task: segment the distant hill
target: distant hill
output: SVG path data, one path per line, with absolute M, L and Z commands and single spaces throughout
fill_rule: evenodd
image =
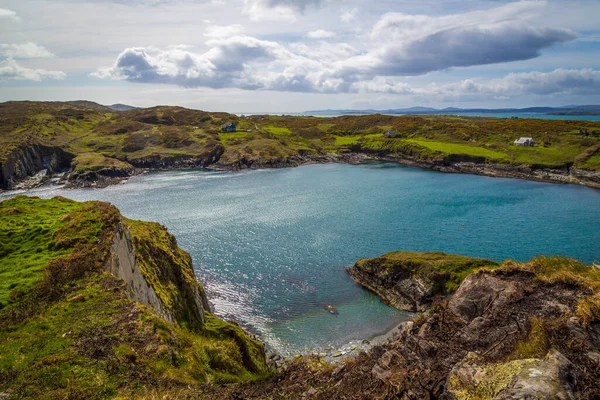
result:
M 107 112 L 116 111 L 127 111 L 131 110 L 138 109 L 138 107 L 117 103 L 112 105 L 103 105 L 92 101 L 80 100 L 74 101 L 68 101 L 65 103 L 71 104 L 77 106 L 90 108 L 99 111 Z
M 78 100 L 74 101 L 68 101 L 64 103 L 70 104 L 75 106 L 84 107 L 96 110 L 98 111 L 109 112 L 111 111 L 111 108 L 109 107 L 95 102 L 83 100 Z
M 119 104 L 115 104 L 107 106 L 109 108 L 113 110 L 114 111 L 127 111 L 131 110 L 138 109 L 138 107 L 131 106 L 129 105 L 121 104 L 117 103 Z
M 360 110 L 352 109 L 345 109 L 335 110 L 331 109 L 306 111 L 302 114 L 313 115 L 333 115 L 380 114 L 446 114 L 469 113 L 478 113 L 482 114 L 493 113 L 529 113 L 544 114 L 567 115 L 584 115 L 588 113 L 597 114 L 600 110 L 600 105 L 570 105 L 572 106 L 554 107 L 538 107 L 516 108 L 505 108 L 495 109 L 479 108 L 467 109 L 451 107 L 440 109 L 425 107 L 415 107 L 395 109 L 386 109 L 382 110 L 364 109 Z

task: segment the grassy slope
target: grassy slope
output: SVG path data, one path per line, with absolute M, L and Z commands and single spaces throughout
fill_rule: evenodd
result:
M 557 167 L 575 164 L 579 167 L 595 171 L 600 170 L 597 158 L 598 139 L 578 134 L 583 122 L 523 119 L 472 118 L 448 116 L 395 116 L 376 115 L 327 118 L 303 117 L 254 116 L 243 118 L 224 113 L 210 113 L 176 107 L 160 107 L 122 112 L 108 112 L 62 103 L 11 102 L 0 104 L 0 164 L 18 145 L 36 143 L 60 147 L 79 156 L 74 160 L 78 168 L 96 169 L 103 165 L 127 166 L 121 163 L 139 163 L 148 158 L 171 159 L 179 157 L 200 159 L 219 149 L 225 151 L 220 161 L 225 164 L 235 163 L 241 160 L 260 160 L 283 159 L 300 154 L 323 154 L 329 152 L 370 151 L 387 154 L 408 156 L 423 160 L 440 160 L 449 155 L 467 155 L 479 157 L 491 162 Z M 520 136 L 531 136 L 541 144 L 535 148 L 514 147 L 511 143 Z M 220 125 L 230 122 L 237 122 L 239 133 L 220 133 Z M 399 138 L 385 139 L 382 134 L 392 129 L 399 131 Z M 600 123 L 585 121 L 585 127 L 591 131 L 600 131 Z
M 99 202 L 78 203 L 62 198 L 43 200 L 22 196 L 0 203 L 0 223 L 11 228 L 3 230 L 2 248 L 9 255 L 2 258 L 2 293 L 4 306 L 0 313 L 0 392 L 6 392 L 17 398 L 62 398 L 68 395 L 74 398 L 108 398 L 118 395 L 142 394 L 148 388 L 174 388 L 211 381 L 234 382 L 260 379 L 266 376 L 262 344 L 249 337 L 238 327 L 205 313 L 205 324 L 192 330 L 186 327 L 193 321 L 181 308 L 186 285 L 177 279 L 198 284 L 186 268 L 192 265 L 188 255 L 177 247 L 173 237 L 157 224 L 128 220 L 136 246 L 144 247 L 137 253 L 145 273 L 157 279 L 150 282 L 166 305 L 173 308 L 178 324 L 170 325 L 157 317 L 152 310 L 127 298 L 124 283 L 101 270 L 117 223 L 122 220 L 115 207 Z

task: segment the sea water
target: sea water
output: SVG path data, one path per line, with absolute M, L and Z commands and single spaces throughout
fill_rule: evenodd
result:
M 498 260 L 510 259 L 525 261 L 537 255 L 565 255 L 590 263 L 600 260 L 600 191 L 586 187 L 442 173 L 385 163 L 373 163 L 359 166 L 336 164 L 302 166 L 298 168 L 228 172 L 201 170 L 157 172 L 133 178 L 127 183 L 102 189 L 67 190 L 49 186 L 30 191 L 4 193 L 4 197 L 22 193 L 44 197 L 60 195 L 78 200 L 100 200 L 112 202 L 129 218 L 161 222 L 176 236 L 180 246 L 191 254 L 198 277 L 205 286 L 215 314 L 234 320 L 253 332 L 271 348 L 285 354 L 293 354 L 370 338 L 386 331 L 407 318 L 408 314 L 386 306 L 374 295 L 356 285 L 344 269 L 360 258 L 377 256 L 392 250 L 441 251 Z M 338 316 L 325 311 L 324 304 L 336 305 Z

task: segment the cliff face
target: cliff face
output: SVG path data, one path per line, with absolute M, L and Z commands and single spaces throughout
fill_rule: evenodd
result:
M 41 145 L 28 146 L 20 147 L 12 151 L 4 162 L 0 163 L 0 188 L 4 189 L 8 189 L 12 188 L 14 184 L 43 170 L 47 170 L 50 174 L 68 169 L 74 156 L 60 148 Z
M 100 399 L 118 396 L 124 398 L 147 397 L 149 392 L 177 391 L 191 386 L 215 382 L 224 383 L 257 380 L 268 375 L 263 345 L 235 325 L 221 320 L 211 314 L 203 288 L 196 279 L 189 254 L 180 249 L 174 237 L 162 225 L 125 219 L 113 205 L 100 202 L 79 203 L 63 198 L 45 200 L 20 196 L 0 203 L 0 272 L 3 278 L 0 284 L 0 397 L 12 399 L 33 398 L 39 399 L 72 398 Z
M 110 252 L 110 256 L 104 268 L 113 275 L 124 280 L 127 284 L 127 293 L 129 298 L 153 308 L 157 315 L 171 323 L 175 323 L 171 310 L 164 307 L 163 303 L 157 295 L 155 290 L 149 285 L 136 260 L 136 254 L 129 230 L 125 230 L 122 223 L 120 223 L 116 232 Z M 197 308 L 193 311 L 202 316 L 203 321 L 203 311 L 202 307 Z

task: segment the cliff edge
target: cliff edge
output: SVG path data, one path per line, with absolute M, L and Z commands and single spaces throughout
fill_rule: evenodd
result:
M 130 398 L 213 382 L 241 382 L 261 379 L 268 375 L 263 345 L 235 325 L 212 316 L 202 285 L 196 280 L 190 255 L 179 248 L 174 237 L 160 224 L 128 220 L 111 204 L 99 202 L 78 203 L 64 198 L 45 200 L 20 196 L 0 203 L 0 277 L 0 393 L 2 398 L 111 398 L 117 396 Z

